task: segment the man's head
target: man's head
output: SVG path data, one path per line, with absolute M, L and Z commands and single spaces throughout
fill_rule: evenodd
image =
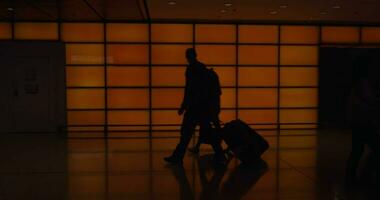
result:
M 193 48 L 188 48 L 186 51 L 186 58 L 189 63 L 191 63 L 195 61 L 196 61 L 197 54 L 196 53 L 195 49 Z

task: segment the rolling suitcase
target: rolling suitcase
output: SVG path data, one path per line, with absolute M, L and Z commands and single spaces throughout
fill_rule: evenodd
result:
M 222 129 L 221 134 L 222 138 L 228 146 L 228 149 L 241 161 L 246 164 L 254 164 L 261 160 L 261 155 L 270 147 L 267 141 L 246 123 L 238 119 L 230 122 L 226 123 Z

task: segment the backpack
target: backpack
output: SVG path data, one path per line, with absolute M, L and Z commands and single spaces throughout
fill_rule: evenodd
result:
M 210 69 L 206 68 L 205 72 L 204 87 L 204 94 L 206 109 L 208 113 L 212 115 L 219 114 L 220 110 L 220 99 L 221 93 L 222 95 L 221 88 L 219 78 L 217 74 L 212 68 Z

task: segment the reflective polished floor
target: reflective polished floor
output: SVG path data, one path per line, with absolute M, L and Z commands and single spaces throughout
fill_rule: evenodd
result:
M 188 153 L 185 158 L 183 167 L 176 167 L 165 165 L 163 157 L 169 155 L 177 142 L 177 138 L 139 139 L 124 138 L 110 139 L 67 139 L 61 136 L 51 135 L 0 135 L 1 162 L 0 171 L 0 200 L 22 199 L 33 200 L 47 199 L 52 200 L 66 199 L 81 200 L 125 199 L 127 200 L 142 199 L 172 200 L 181 199 L 287 199 L 291 200 L 298 199 L 379 199 L 376 188 L 364 185 L 350 190 L 344 189 L 344 174 L 345 164 L 350 148 L 350 136 L 348 131 L 328 130 L 296 130 L 264 135 L 271 144 L 271 149 L 263 155 L 264 162 L 255 168 L 242 166 L 234 157 L 229 163 L 227 168 L 216 167 L 211 163 L 212 152 L 207 145 L 203 145 L 200 155 L 196 156 Z

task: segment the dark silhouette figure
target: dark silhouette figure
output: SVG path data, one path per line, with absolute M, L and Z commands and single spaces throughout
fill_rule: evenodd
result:
M 379 103 L 379 96 L 377 93 L 379 88 L 378 79 L 375 66 L 371 66 L 368 60 L 363 60 L 360 64 L 356 66 L 356 72 L 359 77 L 354 83 L 351 92 L 349 100 L 349 112 L 348 112 L 352 128 L 352 149 L 347 162 L 346 179 L 347 186 L 352 186 L 358 182 L 357 170 L 361 158 L 364 152 L 365 144 L 370 148 L 372 160 L 374 160 L 373 165 L 375 165 L 374 169 L 376 169 L 377 176 L 379 176 L 380 165 L 379 164 L 380 159 L 379 155 L 380 141 L 379 133 L 380 129 L 379 124 L 380 123 L 378 115 L 380 106 Z
M 209 130 L 211 125 L 220 130 L 219 118 L 218 117 L 220 104 L 219 97 L 222 92 L 213 90 L 216 88 L 213 84 L 213 76 L 209 69 L 202 63 L 197 60 L 197 55 L 193 47 L 186 50 L 186 58 L 189 64 L 188 64 L 185 75 L 186 79 L 186 83 L 183 101 L 177 113 L 180 115 L 184 114 L 180 134 L 180 140 L 172 155 L 163 159 L 166 161 L 173 164 L 182 164 L 187 147 L 195 131 L 196 126 L 200 125 L 200 131 Z M 212 146 L 215 152 L 215 161 L 224 164 L 225 159 L 221 145 L 221 139 L 213 141 Z

